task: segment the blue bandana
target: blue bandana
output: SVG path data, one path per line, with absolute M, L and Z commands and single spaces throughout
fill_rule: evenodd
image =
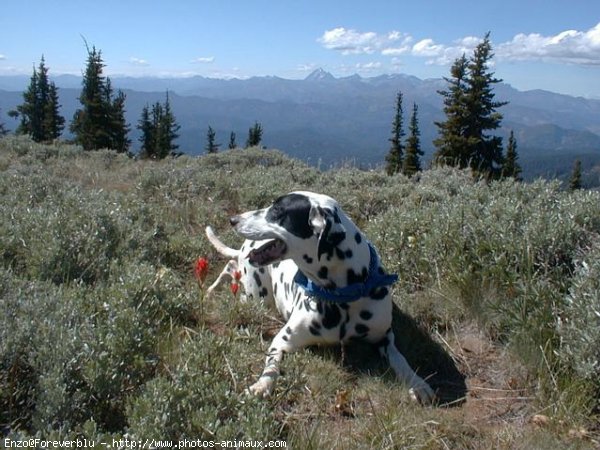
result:
M 312 282 L 302 271 L 298 270 L 294 280 L 309 296 L 336 303 L 347 303 L 356 301 L 361 298 L 367 297 L 374 288 L 392 285 L 398 280 L 398 274 L 380 274 L 378 270 L 379 264 L 379 259 L 373 246 L 369 243 L 370 256 L 369 273 L 367 280 L 363 282 L 355 283 L 341 288 L 329 289 L 319 286 Z

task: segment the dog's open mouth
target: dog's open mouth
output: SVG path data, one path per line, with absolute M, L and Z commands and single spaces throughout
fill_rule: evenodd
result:
M 273 239 L 264 244 L 260 247 L 251 251 L 248 255 L 249 262 L 254 266 L 264 266 L 282 259 L 287 251 L 287 247 L 285 243 L 278 239 Z

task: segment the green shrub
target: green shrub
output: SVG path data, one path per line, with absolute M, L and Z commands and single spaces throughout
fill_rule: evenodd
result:
M 596 242 L 582 257 L 574 276 L 563 310 L 558 318 L 558 329 L 561 339 L 560 356 L 579 376 L 591 381 L 600 393 L 600 246 Z M 596 408 L 600 407 L 600 399 L 596 399 Z

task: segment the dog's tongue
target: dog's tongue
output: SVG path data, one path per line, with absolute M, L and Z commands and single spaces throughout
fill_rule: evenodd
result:
M 272 240 L 257 249 L 252 250 L 248 255 L 249 262 L 255 266 L 262 266 L 267 265 L 282 257 L 286 250 L 286 246 L 282 241 L 276 240 Z

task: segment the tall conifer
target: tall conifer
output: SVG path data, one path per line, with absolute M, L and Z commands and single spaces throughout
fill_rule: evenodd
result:
M 34 67 L 30 83 L 27 89 L 23 94 L 23 98 L 24 102 L 16 108 L 16 111 L 11 111 L 12 115 L 16 117 L 20 116 L 21 120 L 16 132 L 19 134 L 28 134 L 35 142 L 51 141 L 58 138 L 63 130 L 65 121 L 59 112 L 60 106 L 58 96 L 58 90 L 55 84 L 49 81 L 48 74 L 48 69 L 45 64 L 45 60 L 42 55 L 41 61 L 37 69 Z
M 403 107 L 402 109 L 403 96 L 402 92 L 398 92 L 396 99 L 394 119 L 392 125 L 392 135 L 389 141 L 391 144 L 390 149 L 386 157 L 386 171 L 388 175 L 392 175 L 401 171 L 403 162 L 404 152 L 404 147 L 402 143 L 402 139 L 404 135 L 403 124 Z
M 75 141 L 81 145 L 86 150 L 93 150 L 108 148 L 123 152 L 127 152 L 130 142 L 127 138 L 129 127 L 126 123 L 124 116 L 125 94 L 119 91 L 113 99 L 113 89 L 109 78 L 103 76 L 103 70 L 105 66 L 103 62 L 101 52 L 93 48 L 88 50 L 88 58 L 82 84 L 82 91 L 79 98 L 82 108 L 75 112 L 70 128 L 75 136 Z
M 406 141 L 405 154 L 403 162 L 402 171 L 403 174 L 410 177 L 421 170 L 420 156 L 424 154 L 421 149 L 420 140 L 420 133 L 418 121 L 418 107 L 415 102 L 413 105 L 413 110 L 409 125 L 409 136 Z
M 502 171 L 502 177 L 511 177 L 518 181 L 522 180 L 520 176 L 522 170 L 518 163 L 517 144 L 516 140 L 514 136 L 514 132 L 511 130 L 508 142 L 506 153 L 503 164 Z

